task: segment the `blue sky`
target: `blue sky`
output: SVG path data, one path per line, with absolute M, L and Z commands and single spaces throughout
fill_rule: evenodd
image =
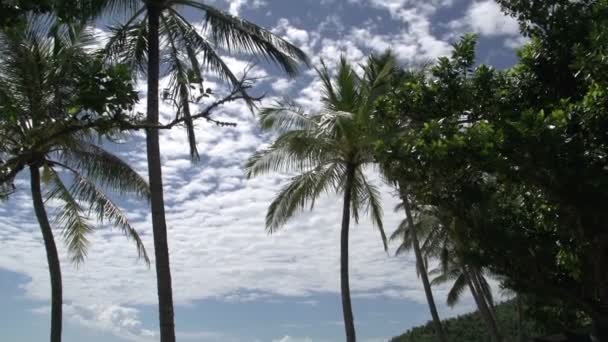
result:
M 242 166 L 249 155 L 273 138 L 259 133 L 254 117 L 242 103 L 229 103 L 215 117 L 239 123 L 235 128 L 220 128 L 200 122 L 197 129 L 202 160 L 198 165 L 189 162 L 186 135 L 181 128 L 161 135 L 178 340 L 183 341 L 288 342 L 335 342 L 343 340 L 339 291 L 339 200 L 334 195 L 320 199 L 314 211 L 301 214 L 274 236 L 264 234 L 265 209 L 288 175 L 272 175 L 246 181 Z M 332 68 L 342 53 L 353 62 L 361 62 L 368 53 L 392 48 L 404 65 L 420 64 L 450 53 L 452 43 L 464 32 L 479 32 L 478 60 L 501 69 L 515 63 L 515 49 L 524 43 L 513 20 L 502 15 L 493 0 L 217 0 L 208 2 L 267 27 L 307 51 L 316 64 L 322 56 Z M 65 342 L 158 341 L 155 271 L 136 259 L 136 249 L 118 232 L 102 225 L 92 237 L 88 261 L 77 269 L 69 264 L 64 244 L 59 243 L 64 279 Z M 17 193 L 0 207 L 0 332 L 4 341 L 37 342 L 47 338 L 48 330 L 50 290 L 42 240 L 34 217 L 27 183 L 22 177 L 17 184 Z M 358 335 L 362 342 L 383 341 L 430 318 L 421 286 L 415 274 L 412 256 L 395 257 L 384 252 L 377 232 L 366 219 L 353 228 L 351 240 L 351 284 Z M 319 83 L 309 69 L 296 80 L 287 79 L 271 66 L 259 63 L 250 74 L 259 78 L 254 91 L 267 94 L 266 103 L 287 96 L 310 110 L 318 109 Z M 150 220 L 146 204 L 132 199 L 117 199 L 141 234 L 149 254 L 153 255 Z M 136 133 L 119 146 L 109 146 L 146 176 L 145 152 L 141 134 Z M 473 310 L 473 303 L 468 297 L 452 310 L 443 304 L 447 288 L 437 287 L 436 296 L 445 317 Z M 384 187 L 385 225 L 390 232 L 403 217 L 391 211 L 395 203 L 389 188 Z M 250 59 L 240 56 L 226 58 L 233 71 L 243 70 Z M 226 89 L 210 75 L 206 84 L 220 94 Z M 164 103 L 160 113 L 167 120 L 174 109 Z M 186 13 L 193 22 L 199 19 L 192 13 Z M 380 185 L 379 179 L 370 170 L 372 178 Z

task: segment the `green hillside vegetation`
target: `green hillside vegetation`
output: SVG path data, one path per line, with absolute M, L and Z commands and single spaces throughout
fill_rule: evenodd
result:
M 483 342 L 491 341 L 491 336 L 480 314 L 477 312 L 462 315 L 442 321 L 449 341 Z M 518 318 L 516 301 L 509 301 L 496 305 L 496 311 L 498 324 L 504 336 L 504 342 L 514 341 L 519 341 Z M 392 338 L 389 342 L 433 342 L 437 340 L 435 332 L 433 327 L 433 323 L 430 321 L 425 324 L 411 329 L 399 336 Z M 526 342 L 529 337 L 545 335 L 545 331 L 535 323 L 529 320 L 523 320 L 523 331 Z

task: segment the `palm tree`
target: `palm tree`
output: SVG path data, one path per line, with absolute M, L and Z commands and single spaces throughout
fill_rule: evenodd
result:
M 427 261 L 428 257 L 420 245 L 419 237 L 425 237 L 424 246 L 431 243 L 437 238 L 436 223 L 436 218 L 427 211 L 422 211 L 418 213 L 417 222 L 415 222 L 410 201 L 405 190 L 405 186 L 400 186 L 401 199 L 401 203 L 397 206 L 396 210 L 404 209 L 406 217 L 401 223 L 398 228 L 391 236 L 391 240 L 402 239 L 396 253 L 398 255 L 413 249 L 415 254 L 417 275 L 421 278 L 427 301 L 430 310 L 438 340 L 445 342 L 447 338 L 440 319 L 434 298 L 431 287 L 431 283 L 428 278 Z
M 247 178 L 270 172 L 298 172 L 281 190 L 270 205 L 266 217 L 266 229 L 270 234 L 280 228 L 299 211 L 310 205 L 311 210 L 317 198 L 324 193 L 337 193 L 343 196 L 340 253 L 340 267 L 342 304 L 347 341 L 352 342 L 356 339 L 350 294 L 348 261 L 349 233 L 351 215 L 357 223 L 361 213 L 368 212 L 374 224 L 378 227 L 386 250 L 386 239 L 382 224 L 382 212 L 378 189 L 370 183 L 364 171 L 365 167 L 374 162 L 372 140 L 368 131 L 373 119 L 374 102 L 387 84 L 394 67 L 394 57 L 389 53 L 381 56 L 371 56 L 364 68 L 363 77 L 359 76 L 345 58 L 341 58 L 335 78 L 331 77 L 330 72 L 323 61 L 317 72 L 322 82 L 322 97 L 323 109 L 315 113 L 305 113 L 303 109 L 294 104 L 277 103 L 274 107 L 265 108 L 259 113 L 262 130 L 275 131 L 281 134 L 268 148 L 256 152 L 246 164 Z
M 280 66 L 291 76 L 298 74 L 298 62 L 308 62 L 306 55 L 293 45 L 251 22 L 228 14 L 203 2 L 190 0 L 118 0 L 112 1 L 92 0 L 83 2 L 83 15 L 98 15 L 105 12 L 128 14 L 129 19 L 123 24 L 113 28 L 114 34 L 106 46 L 105 52 L 113 58 L 136 66 L 147 75 L 147 122 L 152 125 L 159 124 L 159 82 L 161 61 L 167 63 L 167 70 L 171 75 L 171 89 L 167 90 L 178 105 L 177 115 L 184 115 L 192 160 L 198 160 L 193 124 L 190 118 L 191 85 L 196 85 L 202 97 L 203 70 L 207 68 L 232 84 L 236 86 L 239 82 L 220 56 L 216 49 L 223 49 L 231 53 L 261 56 L 266 60 Z M 164 204 L 162 176 L 158 130 L 150 127 L 146 132 L 147 157 L 151 194 L 151 205 L 159 304 L 161 342 L 175 342 L 173 299 Z M 199 13 L 204 20 L 203 30 L 199 31 L 178 11 L 177 7 L 188 8 Z M 243 91 L 243 98 L 253 107 L 253 100 Z
M 440 259 L 440 265 L 428 273 L 435 276 L 430 285 L 438 285 L 453 281 L 447 297 L 447 304 L 452 307 L 459 301 L 464 290 L 468 287 L 475 301 L 479 311 L 486 323 L 491 334 L 496 341 L 502 341 L 498 328 L 491 288 L 484 275 L 485 271 L 468 260 L 464 253 L 464 240 L 458 235 L 458 226 L 459 222 L 446 211 L 442 211 L 438 208 L 429 208 L 424 213 L 427 217 L 425 231 L 429 233 L 422 247 L 425 258 L 436 258 Z
M 148 262 L 146 251 L 136 231 L 130 224 L 126 216 L 102 190 L 106 189 L 148 197 L 150 192 L 147 183 L 123 161 L 93 143 L 94 133 L 82 131 L 53 138 L 47 134 L 48 126 L 75 119 L 88 111 L 80 105 L 82 93 L 79 88 L 81 79 L 86 76 L 91 58 L 85 54 L 80 45 L 83 31 L 67 29 L 60 34 L 58 26 L 54 26 L 54 31 L 41 32 L 43 25 L 34 26 L 31 22 L 25 30 L 7 29 L 0 32 L 0 48 L 3 52 L 0 58 L 0 133 L 3 143 L 0 153 L 0 160 L 12 161 L 1 168 L 19 171 L 29 167 L 33 205 L 43 237 L 51 281 L 51 342 L 60 342 L 62 325 L 62 286 L 60 262 L 51 225 L 45 207 L 45 201 L 56 200 L 61 202 L 56 219 L 74 263 L 78 264 L 84 260 L 88 244 L 87 236 L 94 230 L 91 214 L 99 221 L 107 220 L 136 242 L 138 254 Z M 49 34 L 54 35 L 53 39 L 45 38 Z M 44 183 L 46 191 L 46 197 L 42 187 Z

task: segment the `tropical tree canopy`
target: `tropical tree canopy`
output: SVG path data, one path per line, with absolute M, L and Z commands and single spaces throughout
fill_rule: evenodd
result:
M 386 247 L 386 237 L 383 231 L 379 189 L 365 176 L 365 167 L 373 163 L 373 139 L 368 129 L 372 123 L 374 102 L 389 83 L 390 76 L 395 66 L 392 55 L 388 53 L 380 56 L 372 56 L 364 67 L 362 77 L 342 56 L 335 79 L 323 61 L 317 72 L 322 84 L 322 110 L 310 114 L 295 103 L 278 103 L 274 106 L 261 109 L 260 124 L 263 130 L 277 132 L 281 135 L 268 148 L 258 151 L 251 157 L 246 166 L 247 177 L 251 177 L 271 172 L 296 173 L 282 189 L 270 206 L 266 218 L 267 231 L 273 232 L 281 227 L 300 210 L 308 207 L 313 208 L 316 200 L 324 193 L 342 193 L 352 185 L 352 200 L 350 204 L 356 222 L 362 214 L 368 213 L 380 231 L 383 242 Z M 349 174 L 353 176 L 352 184 L 346 184 Z
M 479 265 L 486 266 L 494 273 L 505 277 L 506 284 L 519 292 L 530 293 L 554 302 L 563 302 L 587 312 L 600 326 L 606 326 L 608 301 L 606 270 L 607 246 L 604 231 L 608 221 L 603 205 L 608 195 L 606 157 L 606 80 L 605 64 L 607 40 L 605 15 L 608 5 L 605 1 L 550 1 L 544 2 L 500 1 L 503 6 L 520 20 L 531 42 L 519 52 L 519 63 L 510 69 L 499 71 L 484 65 L 475 65 L 475 36 L 466 36 L 456 44 L 451 58 L 442 58 L 426 72 L 410 73 L 405 80 L 380 102 L 379 123 L 386 138 L 379 139 L 377 146 L 378 158 L 395 170 L 411 187 L 419 203 L 445 208 L 458 220 L 467 243 L 465 255 Z
M 0 48 L 4 52 L 0 57 L 0 133 L 3 143 L 0 149 L 0 160 L 2 164 L 3 187 L 8 191 L 14 178 L 26 166 L 43 167 L 42 180 L 45 184 L 47 200 L 61 201 L 57 211 L 56 224 L 61 228 L 74 262 L 79 263 L 86 257 L 87 237 L 94 229 L 92 218 L 110 223 L 119 228 L 129 237 L 135 241 L 139 255 L 148 261 L 145 249 L 136 231 L 130 224 L 126 216 L 103 191 L 110 190 L 119 193 L 129 193 L 145 198 L 149 197 L 149 189 L 146 181 L 124 162 L 95 143 L 101 133 L 108 134 L 112 132 L 84 130 L 57 135 L 64 125 L 91 116 L 99 117 L 117 115 L 130 108 L 136 100 L 136 95 L 129 82 L 129 73 L 121 66 L 105 67 L 101 61 L 90 58 L 84 50 L 88 36 L 86 30 L 48 25 L 33 25 L 28 30 L 7 29 L 0 32 Z M 94 89 L 98 81 L 103 85 L 100 89 Z
M 162 98 L 172 102 L 177 109 L 176 118 L 182 118 L 188 135 L 192 160 L 198 160 L 193 118 L 196 114 L 191 112 L 191 105 L 200 103 L 203 98 L 208 97 L 212 90 L 204 87 L 204 71 L 209 71 L 239 90 L 237 99 L 244 100 L 253 108 L 257 99 L 247 93 L 250 84 L 235 74 L 224 61 L 221 53 L 252 56 L 280 66 L 290 77 L 298 74 L 300 62 L 308 63 L 308 57 L 300 49 L 283 39 L 249 21 L 233 16 L 205 3 L 196 1 L 182 0 L 178 1 L 149 2 L 141 1 L 118 1 L 114 2 L 92 1 L 85 11 L 92 16 L 118 13 L 129 18 L 123 23 L 110 27 L 111 36 L 102 52 L 109 60 L 125 64 L 144 75 L 148 70 L 148 12 L 151 5 L 159 10 L 159 23 L 160 63 L 166 66 L 161 72 L 170 76 L 169 86 L 162 91 Z M 187 8 L 201 14 L 202 26 L 194 25 L 184 17 L 180 8 Z

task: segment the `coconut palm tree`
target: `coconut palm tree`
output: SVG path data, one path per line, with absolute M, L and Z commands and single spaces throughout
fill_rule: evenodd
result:
M 207 92 L 202 90 L 203 72 L 205 67 L 237 87 L 239 82 L 219 54 L 220 49 L 229 53 L 258 56 L 281 67 L 291 76 L 298 74 L 298 63 L 309 61 L 302 51 L 283 39 L 249 21 L 233 16 L 202 1 L 184 0 L 91 0 L 82 2 L 82 12 L 85 17 L 99 15 L 103 13 L 118 13 L 128 18 L 123 24 L 112 28 L 113 34 L 104 51 L 114 59 L 131 64 L 147 75 L 147 122 L 152 125 L 159 124 L 159 78 L 162 64 L 171 76 L 171 87 L 167 91 L 178 105 L 177 115 L 184 115 L 192 159 L 198 158 L 190 105 L 192 98 L 199 99 Z M 161 342 L 175 342 L 173 301 L 164 202 L 158 129 L 150 128 L 146 131 L 147 160 L 151 192 L 151 205 L 159 304 Z M 204 26 L 199 30 L 184 17 L 178 8 L 188 8 L 193 14 L 199 13 Z M 243 91 L 241 97 L 253 107 L 253 99 Z M 198 89 L 195 94 L 191 94 L 193 87 Z
M 401 202 L 396 208 L 396 210 L 405 210 L 406 217 L 391 236 L 391 240 L 400 240 L 400 244 L 396 252 L 397 255 L 414 250 L 417 274 L 421 279 L 435 328 L 436 335 L 439 341 L 448 341 L 437 309 L 428 275 L 428 256 L 424 247 L 434 242 L 438 237 L 437 225 L 436 218 L 428 211 L 421 211 L 415 214 L 412 209 L 410 200 L 405 190 L 405 186 L 399 186 L 400 190 Z M 419 238 L 423 238 L 423 248 L 420 243 Z
M 417 226 L 416 233 L 425 238 L 421 247 L 423 260 L 434 258 L 439 259 L 441 265 L 427 273 L 434 277 L 429 285 L 438 285 L 453 281 L 447 297 L 447 304 L 452 307 L 459 301 L 464 290 L 468 287 L 477 305 L 479 311 L 486 323 L 491 334 L 496 341 L 501 340 L 494 308 L 494 302 L 490 285 L 484 275 L 485 271 L 481 267 L 477 267 L 474 263 L 468 262 L 463 252 L 464 244 L 457 231 L 458 221 L 446 211 L 442 211 L 438 208 L 427 208 L 420 213 L 422 218 Z M 412 231 L 406 231 L 400 226 L 397 232 L 393 236 L 400 231 L 403 236 L 407 238 L 397 251 L 399 252 L 403 246 L 413 245 Z
M 279 192 L 275 200 L 270 204 L 266 217 L 266 229 L 271 234 L 280 228 L 299 211 L 310 205 L 312 210 L 316 199 L 324 193 L 338 193 L 343 197 L 340 252 L 340 265 L 342 304 L 347 341 L 352 342 L 356 339 L 350 294 L 348 249 L 351 216 L 357 223 L 362 213 L 369 213 L 373 222 L 380 232 L 386 249 L 386 239 L 382 224 L 382 212 L 378 189 L 370 183 L 364 169 L 374 162 L 372 140 L 368 130 L 373 123 L 374 102 L 388 84 L 394 67 L 394 58 L 388 53 L 381 56 L 371 56 L 363 69 L 363 75 L 359 76 L 343 56 L 340 60 L 336 76 L 332 78 L 329 69 L 323 61 L 317 72 L 322 84 L 322 110 L 314 113 L 307 113 L 297 105 L 280 103 L 262 110 L 260 114 L 260 122 L 263 130 L 277 132 L 281 135 L 267 148 L 256 152 L 248 161 L 246 167 L 247 178 L 271 172 L 298 172 Z
M 35 25 L 31 21 L 26 29 L 13 28 L 0 31 L 0 48 L 3 52 L 0 59 L 0 133 L 3 143 L 0 149 L 0 161 L 7 161 L 7 165 L 2 165 L 2 174 L 9 170 L 13 178 L 21 170 L 29 169 L 33 204 L 43 237 L 51 281 L 51 342 L 61 342 L 62 316 L 62 286 L 60 262 L 51 224 L 45 206 L 46 201 L 59 201 L 55 223 L 61 230 L 73 262 L 78 264 L 84 260 L 89 242 L 87 237 L 95 229 L 93 220 L 106 221 L 122 230 L 126 236 L 134 240 L 139 256 L 148 261 L 146 252 L 137 232 L 130 224 L 126 216 L 104 192 L 105 189 L 122 193 L 130 193 L 145 197 L 149 196 L 148 183 L 123 161 L 93 143 L 95 136 L 94 132 L 80 131 L 55 137 L 49 128 L 93 114 L 92 109 L 83 107 L 82 79 L 96 76 L 89 74 L 92 59 L 82 50 L 84 31 L 43 24 Z

